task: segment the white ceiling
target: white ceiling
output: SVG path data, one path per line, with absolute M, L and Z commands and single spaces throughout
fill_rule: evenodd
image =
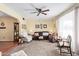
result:
M 40 19 L 41 18 L 42 19 L 46 18 L 53 17 L 59 14 L 63 11 L 65 10 L 73 4 L 69 3 L 33 3 L 34 6 L 38 8 L 40 8 L 44 6 L 47 7 L 44 9 L 50 9 L 50 11 L 46 13 L 48 14 L 46 15 L 40 14 L 39 16 L 35 16 L 38 14 L 31 14 L 32 11 L 31 10 L 29 11 L 24 9 L 34 9 L 31 5 L 30 3 L 6 3 L 6 5 L 20 14 L 24 17 L 26 18 L 29 17 L 34 17 Z
M 8 15 L 0 11 L 0 16 L 8 16 Z

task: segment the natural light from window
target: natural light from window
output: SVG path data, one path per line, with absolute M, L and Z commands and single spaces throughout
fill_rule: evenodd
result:
M 75 20 L 74 11 L 72 11 L 63 16 L 58 19 L 58 34 L 63 38 L 67 38 L 68 35 L 71 35 L 72 39 L 72 46 L 74 51 L 75 47 Z

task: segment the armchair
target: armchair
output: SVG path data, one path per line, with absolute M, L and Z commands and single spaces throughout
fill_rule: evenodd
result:
M 63 40 L 58 42 L 58 46 L 60 50 L 60 56 L 62 53 L 66 53 L 71 55 L 72 57 L 71 45 L 71 36 L 69 34 L 66 40 Z M 62 50 L 63 48 L 64 50 L 65 51 Z
M 32 36 L 27 34 L 27 32 L 23 32 L 25 33 L 21 33 L 20 37 L 23 37 L 22 40 L 28 42 L 32 41 Z

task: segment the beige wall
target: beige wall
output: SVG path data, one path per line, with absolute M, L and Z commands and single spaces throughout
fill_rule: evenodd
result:
M 14 18 L 6 16 L 2 16 L 1 18 L 0 16 L 0 28 L 1 26 L 1 22 L 4 22 L 5 24 L 6 29 L 0 29 L 0 41 L 13 41 L 14 39 L 14 22 L 16 22 L 16 20 Z
M 18 20 L 20 24 L 18 25 L 20 25 L 19 30 L 20 28 L 19 32 L 23 32 L 22 25 L 24 23 L 22 19 L 24 17 L 22 15 L 10 8 L 6 5 L 1 3 L 0 4 L 0 11 L 5 13 L 9 15 L 10 16 L 15 17 L 13 18 L 17 18 L 17 20 Z
M 32 32 L 39 31 L 47 31 L 52 32 L 56 32 L 56 26 L 55 28 L 56 24 L 56 20 L 35 20 L 31 19 L 33 20 L 27 20 L 26 22 L 27 28 L 27 32 L 34 33 Z M 47 28 L 39 29 L 41 28 L 35 28 L 35 24 L 47 24 Z

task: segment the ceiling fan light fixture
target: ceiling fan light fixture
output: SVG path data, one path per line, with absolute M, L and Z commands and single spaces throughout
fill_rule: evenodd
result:
M 32 13 L 37 13 L 37 16 L 41 15 L 39 14 L 47 15 L 47 14 L 43 12 L 51 11 L 49 9 L 45 9 L 45 10 L 41 8 L 37 7 L 39 8 L 36 7 L 32 4 L 30 5 L 34 8 L 35 8 L 35 11 L 31 12 Z M 43 8 L 44 8 L 44 7 L 43 6 Z M 46 8 L 46 7 L 45 6 L 45 8 Z
M 22 19 L 25 20 L 25 18 Z

